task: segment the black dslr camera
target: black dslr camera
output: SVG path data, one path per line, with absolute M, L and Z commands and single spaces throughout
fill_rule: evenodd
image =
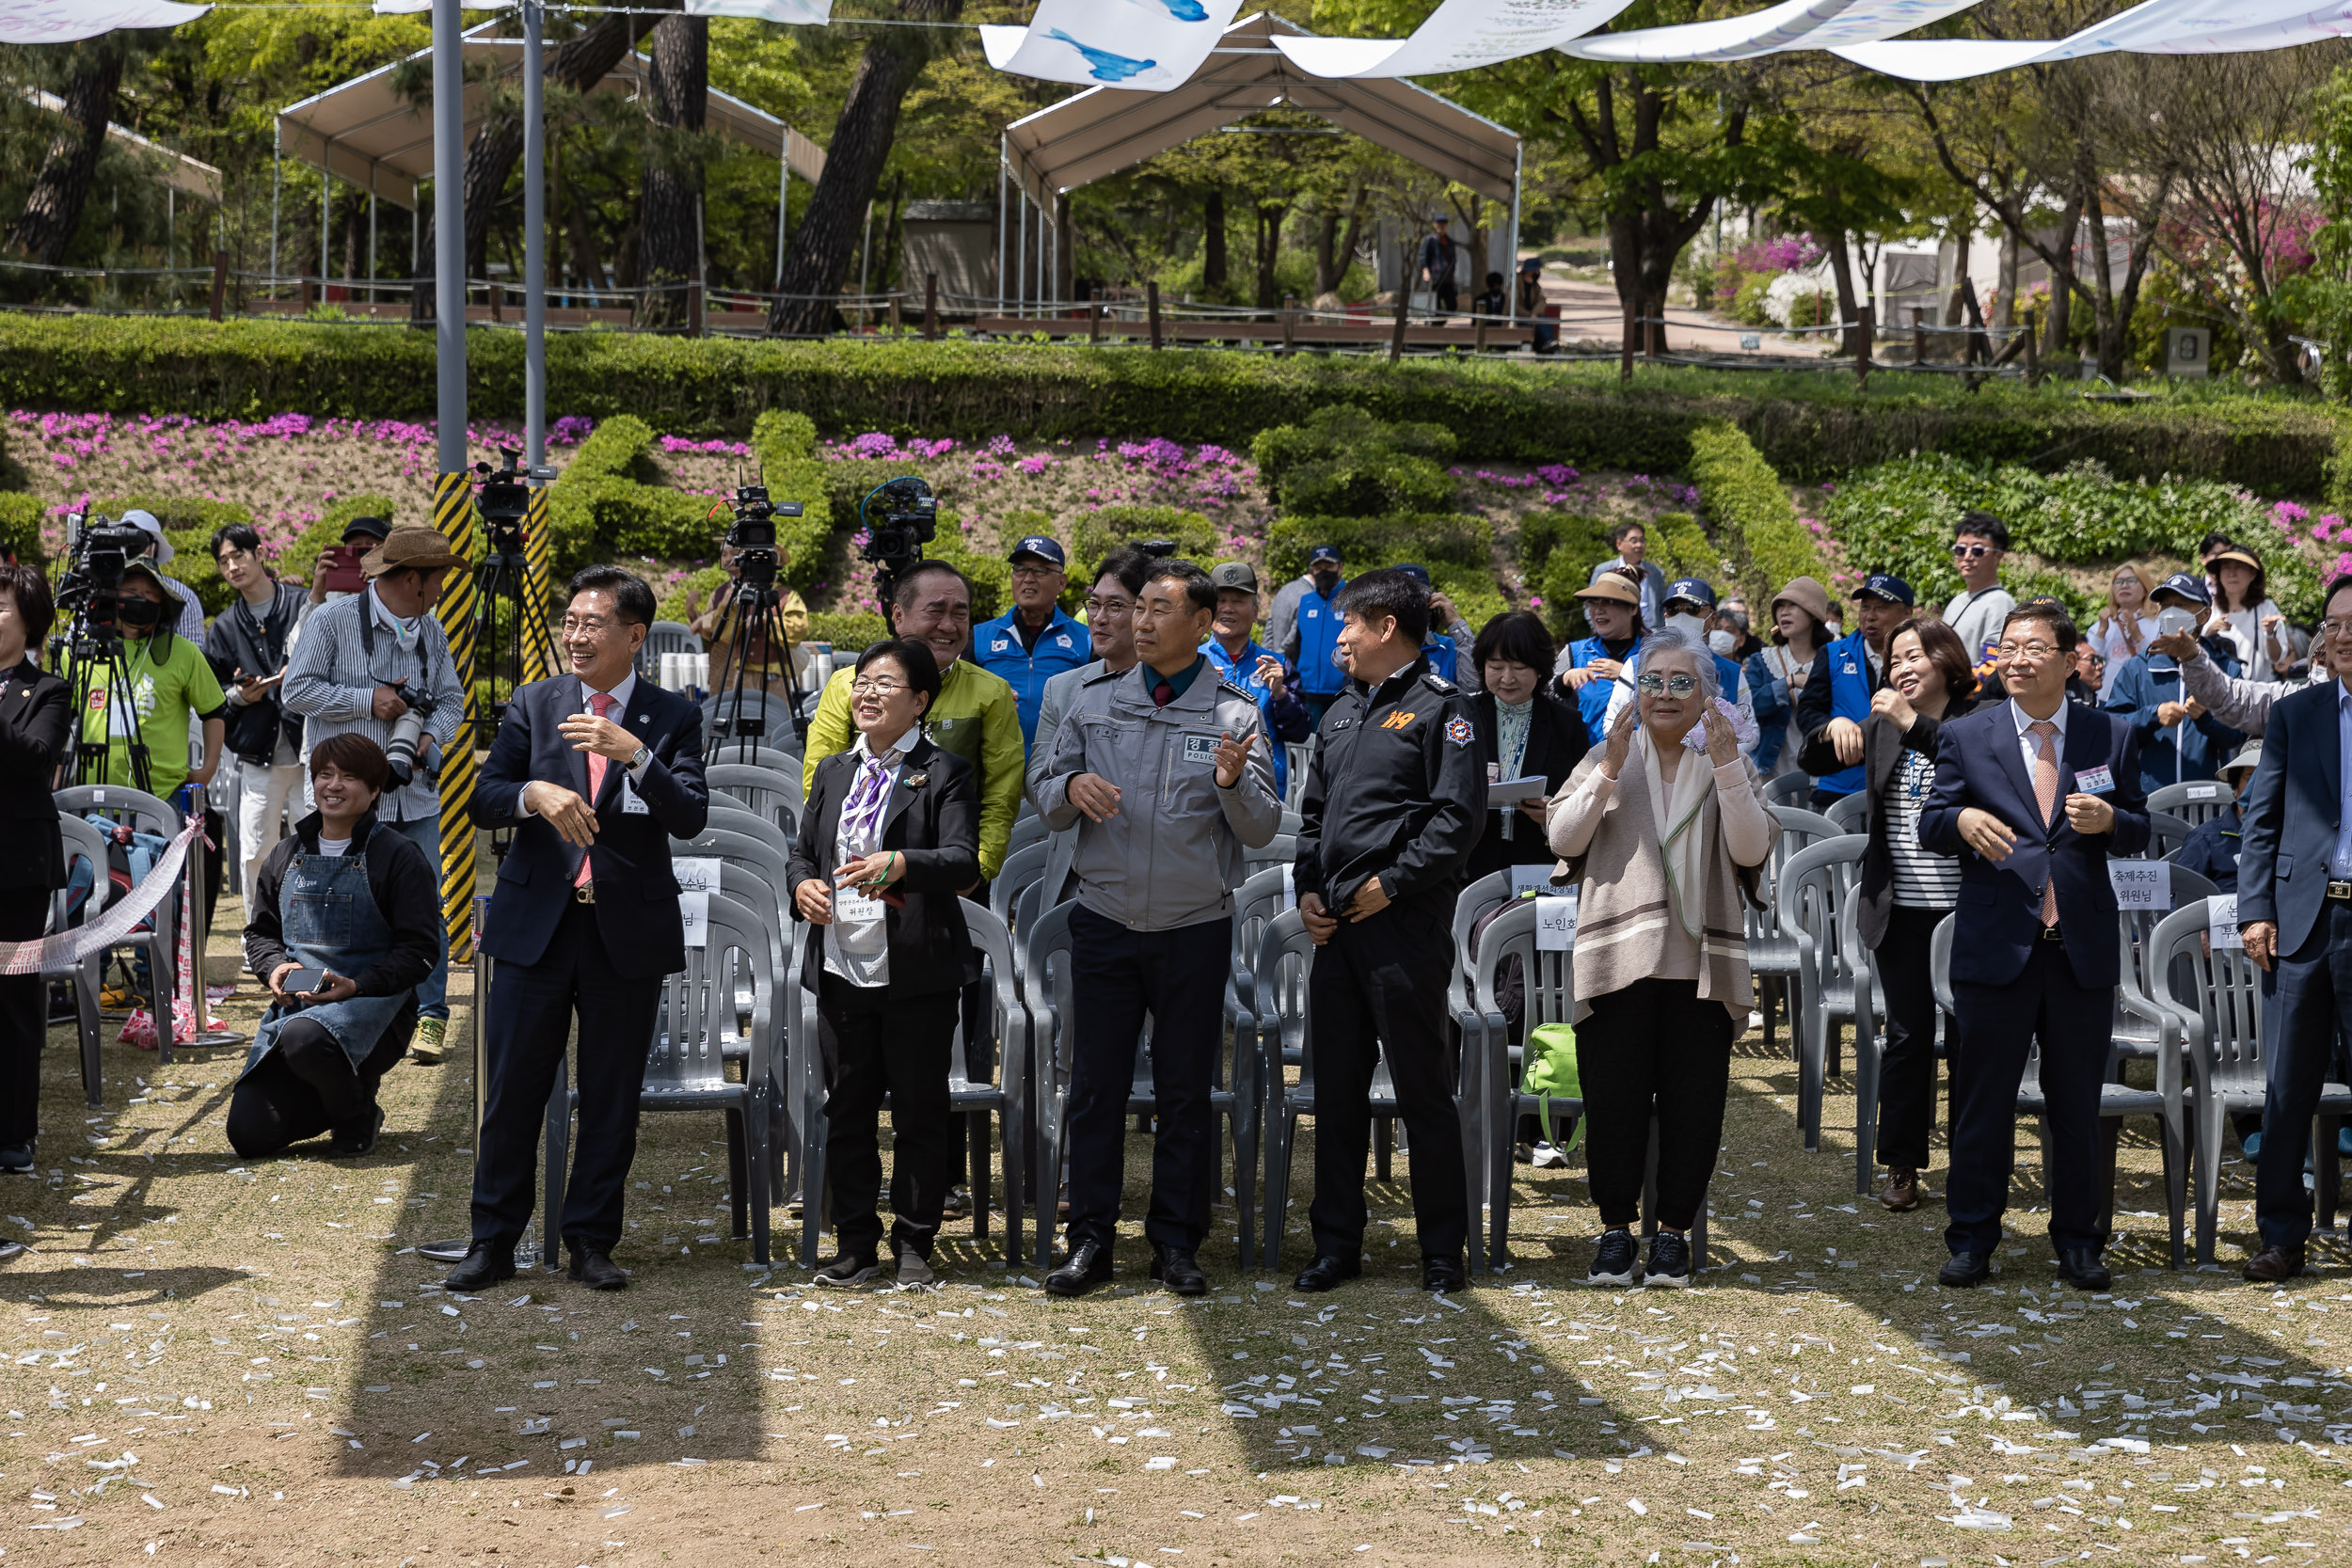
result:
M 803 505 L 797 502 L 772 503 L 765 485 L 746 483 L 737 489 L 733 502 L 734 517 L 724 541 L 734 551 L 739 585 L 771 595 L 775 589 L 781 562 L 774 519 L 778 516 L 796 517 L 803 515 Z
M 874 564 L 885 603 L 898 578 L 923 559 L 923 546 L 935 538 L 938 504 L 927 483 L 917 476 L 903 476 L 885 483 L 867 495 L 860 504 L 860 519 L 867 536 L 860 559 Z M 869 515 L 878 498 L 882 505 L 879 521 Z

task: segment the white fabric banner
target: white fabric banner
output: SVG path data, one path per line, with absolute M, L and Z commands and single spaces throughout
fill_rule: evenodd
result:
M 1785 50 L 1827 48 L 1890 39 L 1971 8 L 1979 0 L 1787 0 L 1782 4 L 1741 16 L 1692 24 L 1591 36 L 1556 46 L 1565 53 L 1594 60 L 1652 63 L 1740 59 Z
M 2190 54 L 2276 48 L 2340 35 L 2344 29 L 2341 7 L 2313 11 L 2308 0 L 2147 0 L 2134 8 L 2058 40 L 1922 40 L 1870 42 L 1835 48 L 1839 56 L 1882 73 L 1918 81 L 1950 81 L 2018 68 L 2116 52 Z
M 990 64 L 999 71 L 1063 83 L 1156 91 L 1180 86 L 1200 69 L 1238 9 L 1240 0 L 1041 0 L 1028 26 L 981 26 L 981 41 Z
M 119 28 L 173 27 L 202 16 L 212 8 L 206 4 L 179 4 L 173 0 L 0 0 L 0 44 L 51 44 L 79 41 Z
M 1325 77 L 1404 77 L 1472 69 L 1552 49 L 1607 24 L 1629 6 L 1631 0 L 1446 0 L 1405 40 L 1275 36 L 1274 42 L 1290 61 L 1313 75 Z

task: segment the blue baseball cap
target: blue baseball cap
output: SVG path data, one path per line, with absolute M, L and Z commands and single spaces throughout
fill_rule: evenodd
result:
M 1854 598 L 1874 597 L 1909 608 L 1915 606 L 1915 594 L 1909 584 L 1902 579 L 1890 574 L 1877 573 L 1867 577 L 1863 584 L 1855 593 Z
M 1678 599 L 1691 601 L 1711 610 L 1717 606 L 1717 595 L 1709 583 L 1698 578 L 1685 578 L 1671 582 L 1662 601 L 1668 605 Z
M 2173 574 L 2164 579 L 2155 590 L 2156 594 L 2174 594 L 2201 607 L 2210 607 L 2210 594 L 2203 578 L 2198 575 L 2183 572 Z
M 1398 563 L 1390 568 L 1414 578 L 1425 586 L 1431 585 L 1431 578 L 1425 567 L 1418 563 Z
M 1008 560 L 1016 561 L 1024 554 L 1039 556 L 1058 570 L 1066 568 L 1066 555 L 1060 544 L 1050 536 L 1031 535 L 1022 537 L 1011 550 Z
M 1321 544 L 1311 547 L 1309 554 L 1308 561 L 1311 567 L 1314 562 L 1327 560 L 1337 564 L 1342 559 L 1342 553 L 1338 546 L 1331 544 Z

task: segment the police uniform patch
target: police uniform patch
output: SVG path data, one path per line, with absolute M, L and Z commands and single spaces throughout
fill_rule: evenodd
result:
M 1470 720 L 1458 717 L 1448 721 L 1446 728 L 1447 737 L 1456 745 L 1465 746 L 1470 742 L 1475 735 Z

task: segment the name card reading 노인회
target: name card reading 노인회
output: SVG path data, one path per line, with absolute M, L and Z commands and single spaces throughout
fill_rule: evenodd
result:
M 2130 860 L 2110 860 L 2107 863 L 2111 884 L 2121 910 L 2163 911 L 2171 909 L 2169 866 L 2165 863 Z
M 1577 899 L 1571 891 L 1561 895 L 1542 897 L 1536 900 L 1535 947 L 1538 952 L 1551 951 L 1564 952 L 1572 949 L 1577 921 Z

